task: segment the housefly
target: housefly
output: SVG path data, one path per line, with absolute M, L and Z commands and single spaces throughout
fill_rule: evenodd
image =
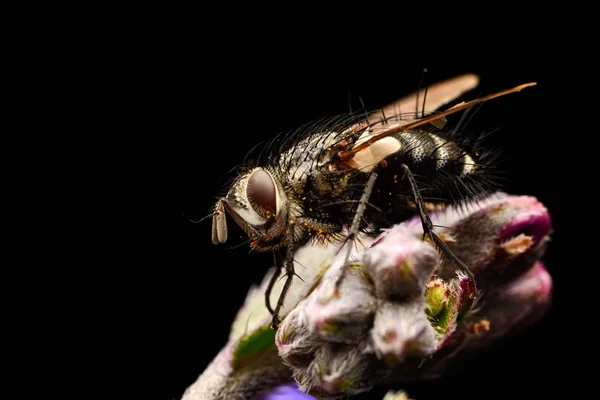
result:
M 429 205 L 458 204 L 484 195 L 495 187 L 488 170 L 492 166 L 489 155 L 477 140 L 470 140 L 455 129 L 444 132 L 445 117 L 498 97 L 535 85 L 528 83 L 465 103 L 460 103 L 444 111 L 438 110 L 478 85 L 479 78 L 471 73 L 432 85 L 376 111 L 359 115 L 343 115 L 310 124 L 292 133 L 278 135 L 266 145 L 257 160 L 247 165 L 227 190 L 226 195 L 218 198 L 212 216 L 212 240 L 216 245 L 227 241 L 226 213 L 248 234 L 250 247 L 256 251 L 273 251 L 276 267 L 266 293 L 266 306 L 272 315 L 272 328 L 276 330 L 280 322 L 279 313 L 294 277 L 294 253 L 302 245 L 310 241 L 329 242 L 344 240 L 347 246 L 346 261 L 334 292 L 335 296 L 349 263 L 350 253 L 358 233 L 375 234 L 382 229 L 416 215 L 420 216 L 424 234 L 432 243 L 474 282 L 473 275 L 435 232 L 429 213 Z M 282 272 L 287 276 L 275 308 L 270 303 L 270 292 Z

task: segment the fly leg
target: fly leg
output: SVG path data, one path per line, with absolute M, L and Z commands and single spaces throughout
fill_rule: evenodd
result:
M 280 310 L 284 303 L 288 291 L 291 285 L 295 273 L 293 261 L 294 254 L 297 246 L 294 240 L 294 228 L 295 222 L 290 221 L 287 240 L 288 245 L 286 251 L 286 255 L 284 260 L 283 267 L 285 269 L 286 279 L 283 288 L 279 297 L 275 308 L 272 312 L 273 318 L 272 317 L 271 327 L 273 330 L 277 330 L 281 322 L 279 315 Z M 270 308 L 270 303 L 269 298 L 270 290 L 267 290 L 267 308 Z M 269 287 L 271 289 L 276 280 L 272 277 Z M 280 275 L 277 271 L 276 275 Z
M 312 218 L 301 217 L 290 223 L 290 228 L 288 232 L 288 242 L 287 251 L 283 265 L 283 268 L 279 267 L 280 265 L 278 254 L 274 252 L 274 260 L 277 269 L 271 278 L 265 294 L 266 298 L 266 304 L 267 308 L 273 317 L 271 327 L 276 330 L 280 323 L 279 312 L 283 304 L 288 291 L 293 279 L 294 275 L 298 276 L 295 272 L 293 259 L 297 246 L 294 241 L 294 224 L 299 224 L 304 226 L 309 232 L 313 232 L 323 240 L 327 240 L 331 234 L 339 232 L 341 228 L 337 225 L 317 220 Z M 271 307 L 270 297 L 273 287 L 281 273 L 282 268 L 285 269 L 286 280 L 274 311 Z
M 358 233 L 359 225 L 375 182 L 378 173 L 372 173 L 370 176 L 358 205 L 357 210 L 352 223 L 349 234 L 346 240 L 348 248 L 342 267 L 342 271 L 335 284 L 335 289 L 334 294 L 335 296 L 339 295 L 339 288 L 345 277 L 349 262 L 350 257 L 354 242 Z
M 433 230 L 434 227 L 427 210 L 421 195 L 416 181 L 410 169 L 406 164 L 402 164 L 402 167 L 407 178 L 410 184 L 415 203 L 417 206 L 422 224 L 424 235 L 428 235 L 443 254 L 447 256 L 459 267 L 461 271 L 465 273 L 471 282 L 473 288 L 473 292 L 477 294 L 477 289 L 474 276 L 470 269 L 462 262 Z
M 271 306 L 270 300 L 270 296 L 275 283 L 281 274 L 281 265 L 279 261 L 279 258 L 276 251 L 273 251 L 273 255 L 275 270 L 270 280 L 267 288 L 265 294 L 265 300 L 266 306 L 269 312 L 273 315 L 274 311 Z

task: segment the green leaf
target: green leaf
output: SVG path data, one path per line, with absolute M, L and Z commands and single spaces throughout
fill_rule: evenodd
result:
M 234 369 L 239 368 L 248 363 L 254 361 L 259 358 L 270 350 L 276 350 L 275 341 L 275 334 L 277 333 L 268 326 L 265 326 L 260 328 L 252 334 L 242 337 L 233 354 L 232 364 Z

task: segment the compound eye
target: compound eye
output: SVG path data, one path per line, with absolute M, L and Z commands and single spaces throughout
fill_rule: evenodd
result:
M 248 182 L 247 189 L 247 196 L 255 212 L 264 218 L 274 215 L 276 211 L 276 188 L 272 178 L 266 171 L 259 169 L 253 172 Z

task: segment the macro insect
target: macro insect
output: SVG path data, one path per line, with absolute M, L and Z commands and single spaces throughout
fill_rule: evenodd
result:
M 233 182 L 224 196 L 218 198 L 212 216 L 212 242 L 218 244 L 228 241 L 226 213 L 246 232 L 253 251 L 273 251 L 276 269 L 265 292 L 266 306 L 272 316 L 272 328 L 276 330 L 281 321 L 279 313 L 294 277 L 294 252 L 308 241 L 331 242 L 342 240 L 346 242 L 346 261 L 335 287 L 337 292 L 350 262 L 350 253 L 359 232 L 372 234 L 415 215 L 419 215 L 423 228 L 423 238 L 427 237 L 436 247 L 475 283 L 469 268 L 457 258 L 443 240 L 436 233 L 429 215 L 429 207 L 457 204 L 483 196 L 496 186 L 489 172 L 493 162 L 479 141 L 460 134 L 460 123 L 453 130 L 444 130 L 445 117 L 498 97 L 535 85 L 528 83 L 465 103 L 458 104 L 444 111 L 437 110 L 477 86 L 479 80 L 476 75 L 466 74 L 422 89 L 383 108 L 369 113 L 344 115 L 309 124 L 291 133 L 278 135 L 267 144 L 255 161 L 249 163 Z M 283 272 L 287 278 L 274 309 L 270 303 L 270 291 Z

